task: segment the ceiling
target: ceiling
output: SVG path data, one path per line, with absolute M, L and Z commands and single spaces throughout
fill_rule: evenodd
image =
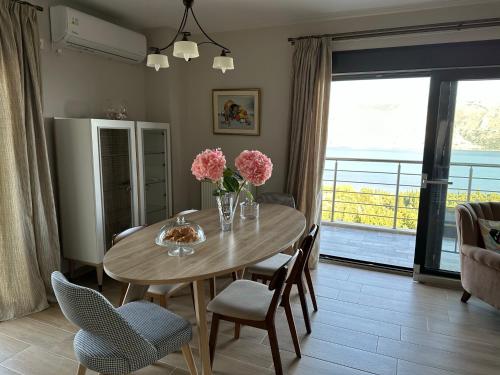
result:
M 347 17 L 351 16 L 424 9 L 487 3 L 494 0 L 195 0 L 193 8 L 197 17 L 206 30 L 212 32 L 267 27 L 323 20 L 339 17 Z M 91 9 L 108 16 L 116 21 L 139 29 L 161 27 L 167 26 L 173 28 L 177 28 L 183 13 L 184 7 L 181 0 L 73 0 L 84 8 Z

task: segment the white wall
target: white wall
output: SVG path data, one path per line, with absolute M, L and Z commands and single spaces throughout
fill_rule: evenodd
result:
M 191 207 L 189 197 L 178 182 L 186 180 L 186 171 L 182 162 L 186 156 L 185 151 L 185 143 L 189 141 L 189 135 L 184 128 L 186 121 L 186 112 L 190 110 L 186 104 L 186 88 L 187 66 L 178 59 L 169 56 L 170 68 L 161 70 L 157 72 L 153 69 L 146 68 L 145 82 L 147 90 L 145 95 L 146 119 L 150 121 L 169 122 L 171 126 L 172 151 L 173 201 L 173 211 L 177 212 Z M 176 32 L 170 29 L 151 30 L 146 34 L 150 45 L 163 46 L 167 44 Z
M 132 65 L 89 54 L 65 50 L 60 56 L 51 49 L 50 41 L 48 5 L 62 3 L 75 6 L 73 1 L 39 0 L 35 2 L 45 7 L 45 11 L 39 15 L 41 36 L 45 41 L 45 48 L 42 52 L 42 73 L 44 104 L 44 116 L 49 119 L 55 116 L 80 117 L 102 117 L 106 103 L 126 102 L 131 119 L 170 122 L 172 127 L 174 192 L 174 210 L 200 207 L 200 185 L 190 174 L 190 164 L 197 153 L 208 147 L 222 147 L 230 163 L 242 149 L 259 149 L 271 157 L 275 165 L 273 177 L 259 191 L 280 191 L 284 189 L 288 156 L 290 75 L 293 48 L 287 41 L 287 37 L 439 22 L 500 16 L 500 5 L 485 5 L 351 18 L 256 30 L 247 30 L 214 34 L 215 38 L 232 49 L 237 69 L 223 74 L 211 68 L 213 57 L 221 52 L 212 46 L 200 46 L 201 57 L 188 63 L 169 56 L 171 68 L 157 72 L 142 65 Z M 262 127 L 260 136 L 213 135 L 212 130 L 212 107 L 211 90 L 220 88 L 260 88 L 262 95 Z M 500 32 L 488 30 L 433 34 L 335 43 L 334 49 L 370 48 L 386 46 L 495 38 L 500 38 Z M 150 45 L 164 45 L 171 39 L 172 29 L 150 29 L 146 33 Z M 49 149 L 52 153 L 51 123 L 47 120 Z
M 178 208 L 200 207 L 200 184 L 191 176 L 190 165 L 195 155 L 205 147 L 222 147 L 230 163 L 242 149 L 259 149 L 271 157 L 275 165 L 273 176 L 259 191 L 280 191 L 284 189 L 288 156 L 290 75 L 293 49 L 287 41 L 288 37 L 307 35 L 430 23 L 500 16 L 500 4 L 455 8 L 334 20 L 326 22 L 256 30 L 248 30 L 215 34 L 214 38 L 232 49 L 236 69 L 223 74 L 211 68 L 213 56 L 221 52 L 214 47 L 208 46 L 200 47 L 200 58 L 187 63 L 170 56 L 171 62 L 185 67 L 183 78 L 167 84 L 168 75 L 151 73 L 154 77 L 154 86 L 147 84 L 149 95 L 158 99 L 148 104 L 147 112 L 169 120 L 166 108 L 161 114 L 159 109 L 168 107 L 167 97 L 175 102 L 182 115 L 176 117 L 176 127 L 181 129 L 182 152 L 175 161 L 177 166 L 175 199 L 179 202 Z M 211 90 L 220 88 L 260 88 L 262 93 L 262 127 L 260 136 L 214 135 L 212 131 L 212 107 Z M 500 38 L 500 33 L 497 29 L 420 35 L 372 40 L 342 42 L 334 45 L 334 49 L 369 48 L 398 45 Z M 164 32 L 160 29 L 151 32 L 158 40 Z M 168 94 L 164 91 L 168 85 Z
M 115 105 L 122 103 L 127 105 L 129 118 L 141 120 L 146 119 L 145 98 L 145 70 L 143 64 L 129 64 L 111 60 L 105 57 L 64 49 L 60 55 L 52 48 L 50 36 L 49 6 L 53 4 L 67 4 L 74 7 L 71 1 L 36 0 L 32 2 L 44 6 L 44 11 L 38 13 L 40 37 L 43 41 L 43 48 L 41 52 L 41 65 L 43 104 L 43 112 L 47 138 L 49 157 L 53 178 L 55 182 L 55 167 L 53 139 L 53 117 L 82 117 L 103 118 L 105 108 L 111 103 Z
M 100 56 L 64 49 L 60 55 L 51 47 L 50 36 L 49 5 L 64 3 L 74 6 L 71 1 L 39 0 L 35 2 L 45 7 L 44 12 L 38 13 L 40 28 L 40 36 L 44 41 L 44 47 L 41 52 L 42 62 L 42 77 L 45 117 L 63 116 L 72 117 L 102 117 L 107 102 L 119 103 L 123 102 L 127 104 L 130 117 L 134 119 L 143 119 L 145 115 L 145 103 L 144 99 L 145 87 L 145 72 L 143 64 L 129 64 L 116 61 Z

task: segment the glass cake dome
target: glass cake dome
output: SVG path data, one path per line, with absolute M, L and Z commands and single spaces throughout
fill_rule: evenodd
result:
M 185 256 L 193 254 L 195 251 L 192 247 L 205 241 L 206 239 L 203 229 L 196 223 L 186 221 L 184 217 L 180 216 L 167 222 L 160 230 L 155 240 L 155 243 L 160 246 L 168 248 L 168 255 L 173 256 Z

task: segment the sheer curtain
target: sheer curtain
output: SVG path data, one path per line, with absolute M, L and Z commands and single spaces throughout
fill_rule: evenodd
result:
M 0 321 L 14 318 L 47 308 L 47 293 L 51 292 L 50 281 L 50 273 L 60 267 L 60 255 L 56 217 L 43 122 L 40 80 L 40 63 L 38 25 L 36 10 L 32 7 L 7 0 L 0 0 L 0 203 Z
M 287 191 L 295 197 L 297 207 L 306 217 L 308 228 L 314 223 L 321 225 L 321 205 L 322 177 L 325 159 L 327 139 L 329 105 L 332 65 L 332 54 L 329 38 L 308 38 L 296 41 L 293 57 L 292 93 L 291 102 L 291 126 L 289 160 L 287 183 Z M 315 267 L 319 258 L 319 239 L 318 237 L 310 259 L 310 267 Z

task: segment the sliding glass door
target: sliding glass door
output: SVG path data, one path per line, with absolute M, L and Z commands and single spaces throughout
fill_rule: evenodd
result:
M 321 253 L 326 257 L 407 269 L 413 268 L 419 196 L 430 79 L 429 75 L 415 76 L 406 75 L 383 77 L 343 77 L 332 82 L 330 101 L 330 113 L 325 166 L 323 176 L 322 226 Z
M 487 69 L 476 71 L 441 72 L 432 75 L 430 92 L 421 186 L 419 216 L 416 243 L 415 269 L 416 273 L 436 274 L 457 274 L 460 270 L 460 258 L 455 223 L 455 208 L 457 204 L 472 201 L 500 201 L 500 96 L 500 78 L 497 71 Z

